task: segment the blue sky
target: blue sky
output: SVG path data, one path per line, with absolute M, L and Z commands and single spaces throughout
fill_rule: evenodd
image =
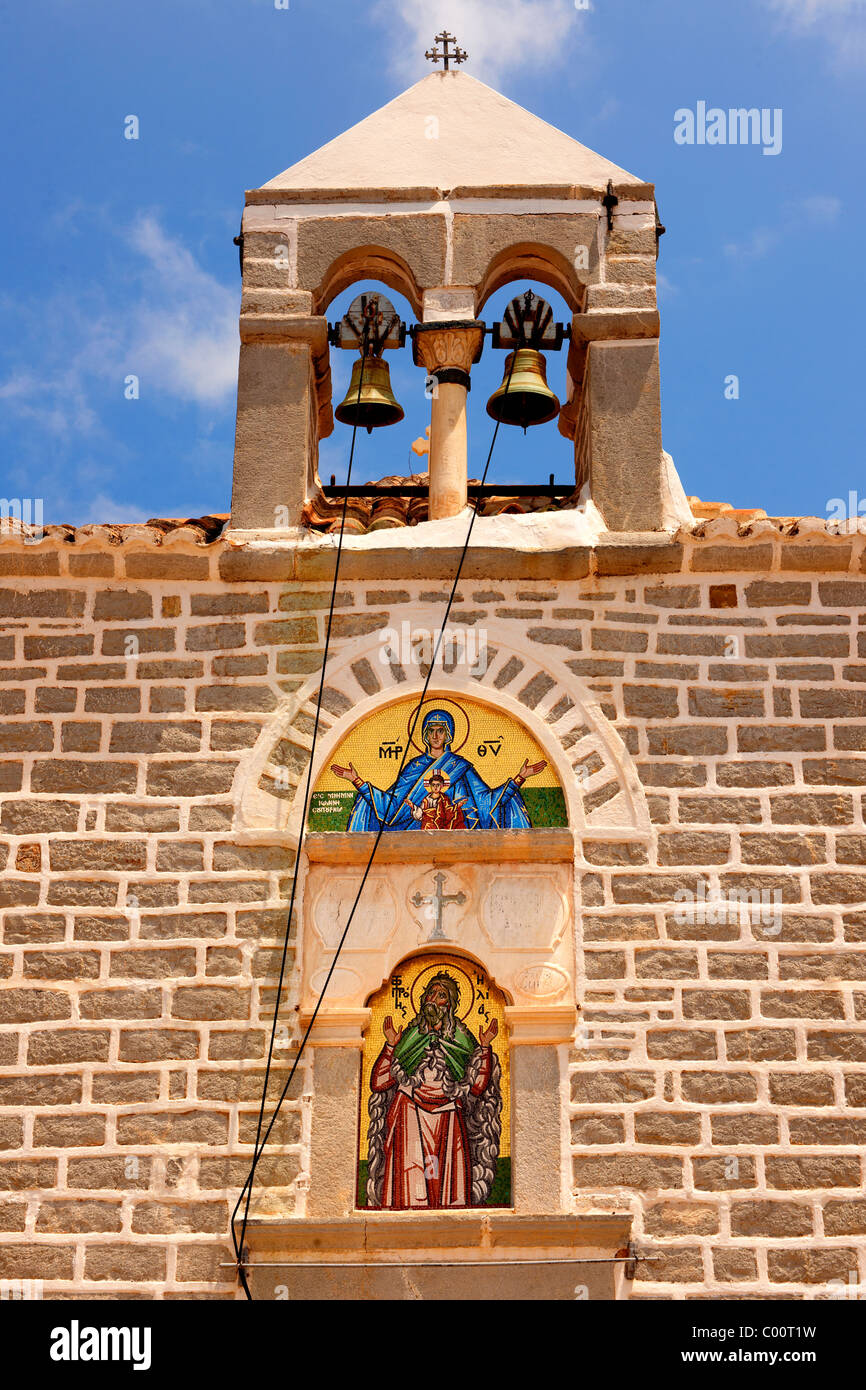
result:
M 466 70 L 642 178 L 655 182 L 666 233 L 660 257 L 664 437 L 688 493 L 783 514 L 826 514 L 830 498 L 866 491 L 862 438 L 863 152 L 866 105 L 866 0 L 729 0 L 724 6 L 685 0 L 590 0 L 590 9 L 562 0 L 299 0 L 158 0 L 123 6 L 114 0 L 31 0 L 0 15 L 0 88 L 7 204 L 0 226 L 0 442 L 4 495 L 44 498 L 45 520 L 78 523 L 226 511 L 230 502 L 239 291 L 236 234 L 246 188 L 259 185 L 362 118 L 431 70 L 422 55 L 437 29 L 447 25 L 471 52 Z M 783 143 L 776 157 L 753 145 L 679 145 L 674 140 L 676 110 L 708 106 L 782 108 Z M 408 411 L 404 425 L 359 438 L 355 478 L 365 480 L 419 466 L 408 446 L 423 430 L 427 405 L 408 361 L 391 360 L 396 388 Z M 505 481 L 574 477 L 570 447 L 553 426 L 501 433 L 491 477 Z M 488 347 L 472 386 L 470 472 L 481 472 L 490 428 L 483 403 L 501 377 L 503 357 Z M 350 434 L 340 426 L 323 449 L 322 474 L 342 474 Z M 554 390 L 563 385 L 564 354 L 548 363 Z M 140 377 L 140 399 L 123 398 L 127 375 Z M 139 117 L 140 139 L 124 140 L 124 119 Z M 725 399 L 725 378 L 739 377 L 739 400 Z M 484 310 L 489 321 L 510 295 L 501 292 Z M 341 353 L 336 384 L 348 379 L 349 355 Z

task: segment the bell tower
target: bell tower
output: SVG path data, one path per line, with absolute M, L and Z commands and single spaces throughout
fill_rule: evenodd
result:
M 240 1220 L 239 1245 L 259 1297 L 276 1267 L 294 1296 L 403 1297 L 399 1265 L 409 1263 L 427 1298 L 521 1296 L 530 1265 L 537 1296 L 568 1297 L 619 1298 L 630 1279 L 630 1215 L 574 1191 L 568 1079 L 584 1047 L 581 995 L 594 1005 L 582 935 L 584 905 L 598 901 L 599 878 L 584 860 L 584 843 L 599 840 L 602 863 L 640 860 L 653 831 L 639 779 L 588 662 L 561 661 L 549 645 L 582 651 L 573 597 L 594 585 L 590 548 L 656 548 L 672 518 L 668 464 L 661 445 L 655 276 L 657 224 L 653 189 L 459 70 L 450 64 L 247 197 L 242 238 L 241 358 L 233 502 L 223 575 L 285 583 L 279 607 L 303 615 L 302 640 L 288 639 L 284 703 L 245 769 L 237 833 L 254 845 L 277 834 L 295 855 L 288 917 L 295 925 L 290 993 L 282 1003 L 287 1036 L 296 1036 L 308 1079 L 294 1190 Z M 375 430 L 401 418 L 388 368 L 401 351 L 410 357 L 429 398 L 429 476 L 358 486 L 344 496 L 337 557 L 330 498 L 318 480 L 318 445 L 338 426 Z M 467 421 L 476 366 L 484 352 L 501 353 L 502 378 L 486 409 L 504 427 L 558 422 L 546 445 L 575 467 L 551 516 L 517 515 L 534 482 L 502 499 L 469 477 Z M 348 392 L 332 402 L 331 353 L 355 354 Z M 565 391 L 546 385 L 545 357 L 560 350 L 568 357 Z M 554 602 L 567 627 L 533 626 L 542 612 L 526 604 Z M 480 580 L 469 607 L 450 615 L 460 581 Z M 470 496 L 502 507 L 461 516 Z M 477 622 L 485 654 L 468 654 Z M 407 301 L 399 314 L 386 294 Z
M 240 324 L 241 341 L 231 526 L 237 532 L 293 530 L 301 525 L 304 505 L 321 491 L 317 473 L 318 446 L 334 429 L 327 311 L 334 297 L 358 281 L 376 279 L 406 297 L 417 320 L 410 328 L 414 363 L 436 381 L 431 408 L 429 517 L 457 515 L 467 499 L 466 409 L 472 370 L 485 345 L 484 305 L 495 291 L 521 278 L 555 288 L 569 307 L 567 395 L 559 410 L 558 430 L 573 446 L 575 487 L 596 506 L 609 532 L 661 531 L 671 519 L 668 476 L 661 440 L 656 272 L 658 224 L 653 188 L 458 69 L 432 72 L 392 102 L 247 196 L 240 239 L 243 282 Z

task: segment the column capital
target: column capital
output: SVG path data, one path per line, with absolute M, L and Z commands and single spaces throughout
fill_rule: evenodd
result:
M 509 1040 L 512 1046 L 537 1045 L 556 1045 L 562 1043 L 573 1043 L 577 1021 L 577 1011 L 574 1004 L 554 1005 L 536 1005 L 506 1006 L 505 1012 L 509 1033 Z
M 322 1007 L 310 1032 L 309 1043 L 316 1048 L 347 1048 L 353 1050 L 362 1050 L 365 1031 L 369 1026 L 372 1015 L 370 1008 L 330 1008 Z M 311 1021 L 312 1009 L 301 1008 L 299 1021 L 302 1028 L 306 1028 Z
M 470 390 L 470 368 L 479 359 L 483 350 L 485 326 L 481 321 L 450 321 L 416 325 L 412 331 L 413 343 L 413 359 L 416 365 L 424 366 L 429 374 L 435 376 L 440 384 L 456 383 Z

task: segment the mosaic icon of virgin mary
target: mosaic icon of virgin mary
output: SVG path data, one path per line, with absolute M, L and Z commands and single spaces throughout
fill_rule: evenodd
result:
M 424 817 L 417 814 L 428 796 L 431 773 L 440 772 L 447 779 L 448 801 L 462 811 L 463 826 L 458 826 L 458 816 L 446 828 L 487 829 L 510 829 L 531 828 L 531 821 L 520 790 L 526 780 L 541 773 L 547 765 L 545 759 L 532 764 L 526 758 L 516 776 L 495 787 L 489 786 L 468 760 L 452 750 L 455 734 L 455 721 L 447 710 L 436 708 L 427 712 L 422 721 L 421 737 L 425 752 L 409 760 L 392 786 L 383 790 L 360 778 L 354 766 L 330 765 L 334 775 L 353 784 L 357 793 L 347 828 L 351 831 L 377 831 L 382 825 L 386 831 L 421 829 Z

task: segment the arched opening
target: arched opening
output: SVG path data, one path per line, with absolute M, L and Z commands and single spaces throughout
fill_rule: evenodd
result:
M 560 295 L 572 313 L 582 312 L 585 306 L 588 264 L 584 266 L 577 261 L 571 262 L 560 252 L 549 246 L 526 242 L 508 247 L 493 257 L 478 288 L 478 317 L 482 316 L 487 301 L 498 289 L 524 278 L 543 284 Z M 578 247 L 578 251 L 586 253 L 585 247 Z M 587 252 L 582 259 L 589 260 Z
M 505 425 L 499 429 L 487 480 L 489 484 L 503 484 L 503 493 L 509 484 L 547 484 L 552 472 L 558 485 L 568 488 L 574 487 L 574 445 L 561 439 L 556 418 L 545 424 L 531 427 L 525 436 L 521 429 Z M 498 268 L 485 283 L 479 313 L 488 327 L 502 321 L 509 301 L 531 289 L 551 305 L 554 321 L 570 326 L 575 309 L 575 289 L 564 274 L 556 277 L 545 262 L 546 279 L 533 273 L 525 279 L 519 270 L 520 258 L 508 253 L 498 259 Z M 487 400 L 503 383 L 507 353 L 495 350 L 488 336 L 481 359 L 473 368 L 468 418 L 469 478 L 480 477 L 486 461 L 495 425 L 486 412 Z M 548 384 L 564 408 L 568 400 L 570 387 L 567 373 L 568 345 L 567 339 L 559 351 L 544 351 Z M 529 504 L 522 501 L 508 510 L 524 512 Z
M 411 307 L 411 317 L 420 318 L 422 295 L 411 269 L 404 259 L 392 251 L 378 245 L 367 245 L 346 251 L 330 265 L 320 284 L 313 292 L 313 313 L 324 314 L 337 296 L 357 282 L 372 280 L 380 282 L 407 300 Z
M 406 347 L 399 350 L 387 350 L 384 355 L 389 371 L 393 394 L 404 410 L 404 419 L 386 428 L 377 428 L 370 437 L 363 430 L 358 430 L 352 480 L 356 484 L 427 472 L 427 455 L 413 452 L 411 443 L 424 438 L 430 415 L 430 403 L 425 394 L 425 373 L 413 364 L 411 345 L 407 337 Z M 347 264 L 340 285 L 335 279 L 332 293 L 317 312 L 327 312 L 328 322 L 336 324 L 359 294 L 366 292 L 385 292 L 401 320 L 411 325 L 417 317 L 413 296 L 418 294 L 414 285 L 398 284 L 396 276 L 359 279 L 359 272 L 370 268 L 370 262 L 364 259 L 363 266 L 354 260 Z M 333 475 L 338 485 L 346 481 L 352 430 L 337 422 L 329 439 L 320 443 L 318 472 L 321 482 L 327 488 Z M 346 397 L 358 353 L 331 346 L 330 353 L 333 403 L 335 407 Z

